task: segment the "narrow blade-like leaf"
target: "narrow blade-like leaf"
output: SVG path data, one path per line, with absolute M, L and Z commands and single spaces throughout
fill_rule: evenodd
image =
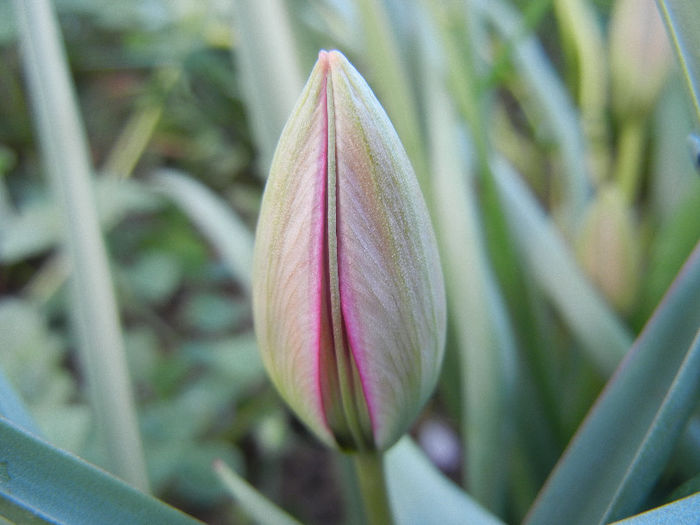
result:
M 509 464 L 507 450 L 511 434 L 507 421 L 512 421 L 512 398 L 515 380 L 515 355 L 514 340 L 501 294 L 488 261 L 472 180 L 466 175 L 471 167 L 464 167 L 458 127 L 450 98 L 442 81 L 439 56 L 428 49 L 435 40 L 426 35 L 425 49 L 426 107 L 430 116 L 428 123 L 436 229 L 442 254 L 450 316 L 459 347 L 463 390 L 463 437 L 465 441 L 467 482 L 468 489 L 480 502 L 496 512 L 503 509 Z
M 696 0 L 657 0 L 672 41 L 677 53 L 689 90 L 691 94 L 698 119 L 700 124 L 700 6 Z
M 69 523 L 73 525 L 113 524 L 152 525 L 194 525 L 200 522 L 163 503 L 133 488 L 94 466 L 68 453 L 54 447 L 27 433 L 4 418 L 0 416 L 0 516 L 21 523 Z
M 147 489 L 148 483 L 142 447 L 127 368 L 119 318 L 105 246 L 101 235 L 92 183 L 92 170 L 86 141 L 74 94 L 57 19 L 49 0 L 26 2 L 16 0 L 15 5 L 23 54 L 23 59 L 45 164 L 62 207 L 62 220 L 66 227 L 65 244 L 72 263 L 72 312 L 79 343 L 81 365 L 86 376 L 90 397 L 111 470 L 137 487 Z
M 260 523 L 268 525 L 300 525 L 300 523 L 289 515 L 259 492 L 244 479 L 232 470 L 222 461 L 217 461 L 214 465 L 214 469 L 217 475 L 223 484 L 245 511 L 249 517 Z
M 250 278 L 252 269 L 253 235 L 242 221 L 224 202 L 205 186 L 187 175 L 171 170 L 160 170 L 153 176 L 154 188 L 169 197 L 189 218 L 211 244 L 231 274 L 246 291 L 250 292 Z
M 534 278 L 561 314 L 585 351 L 602 372 L 609 374 L 613 371 L 633 341 L 631 335 L 583 274 L 552 221 L 546 215 L 517 173 L 504 160 L 498 159 L 493 162 L 494 175 L 517 241 Z
M 538 524 L 558 522 L 576 524 L 602 523 L 621 518 L 635 511 L 650 489 L 663 468 L 681 431 L 697 402 L 700 385 L 700 338 L 696 335 L 700 326 L 700 245 L 698 245 L 623 363 L 618 369 L 565 452 L 530 512 L 527 523 Z
M 386 471 L 392 507 L 399 525 L 424 525 L 428 524 L 455 525 L 467 524 L 474 525 L 502 525 L 501 521 L 482 507 L 473 499 L 440 473 L 430 462 L 410 438 L 405 437 L 386 454 Z

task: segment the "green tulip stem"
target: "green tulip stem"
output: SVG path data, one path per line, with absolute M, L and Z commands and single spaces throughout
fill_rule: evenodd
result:
M 623 125 L 619 138 L 617 158 L 615 169 L 615 178 L 627 202 L 632 203 L 636 197 L 640 184 L 641 166 L 645 136 L 645 123 L 644 119 L 638 118 L 629 118 Z
M 383 462 L 383 456 L 381 452 L 360 452 L 353 455 L 360 490 L 364 503 L 367 520 L 370 525 L 392 525 L 394 522 L 390 506 Z

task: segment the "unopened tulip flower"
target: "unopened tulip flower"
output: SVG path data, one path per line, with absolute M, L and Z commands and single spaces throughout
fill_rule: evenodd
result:
M 264 364 L 279 392 L 298 416 L 326 443 L 347 450 L 371 451 L 387 449 L 405 432 L 434 389 L 441 364 L 445 334 L 445 304 L 443 280 L 434 236 L 427 209 L 406 153 L 388 117 L 363 78 L 339 51 L 322 52 L 277 145 L 262 203 L 256 237 L 253 280 L 253 301 L 256 332 Z

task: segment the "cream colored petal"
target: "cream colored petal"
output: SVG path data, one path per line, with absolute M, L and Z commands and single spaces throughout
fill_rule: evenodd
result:
M 406 430 L 434 388 L 439 372 L 444 345 L 445 319 L 444 287 L 435 239 L 426 207 L 408 158 L 386 114 L 363 79 L 339 52 L 330 52 L 332 88 L 334 100 L 337 168 L 337 194 L 338 262 L 343 315 L 348 338 L 361 378 L 369 408 L 376 444 L 381 448 L 388 446 Z
M 283 131 L 273 161 L 260 212 L 256 235 L 253 277 L 253 303 L 256 332 L 263 361 L 275 385 L 283 397 L 301 419 L 329 444 L 335 443 L 325 421 L 319 385 L 319 347 L 328 345 L 328 330 L 324 329 L 323 294 L 324 285 L 323 252 L 325 213 L 327 130 L 325 73 L 326 64 L 319 62 L 314 69 L 294 112 Z

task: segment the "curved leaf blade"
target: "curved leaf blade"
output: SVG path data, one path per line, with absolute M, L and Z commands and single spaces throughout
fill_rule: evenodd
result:
M 410 438 L 405 437 L 386 453 L 385 464 L 391 503 L 397 523 L 401 525 L 423 525 L 427 524 L 458 525 L 468 523 L 472 525 L 504 525 L 501 521 L 482 507 L 468 495 L 440 473 L 430 462 Z
M 516 240 L 535 280 L 562 315 L 572 332 L 592 361 L 606 375 L 612 373 L 632 343 L 632 336 L 597 292 L 582 272 L 555 225 L 547 216 L 523 181 L 508 163 L 501 158 L 492 160 L 492 169 Z
M 526 523 L 534 524 L 558 522 L 575 523 L 601 523 L 621 518 L 634 511 L 646 495 L 663 468 L 684 425 L 696 404 L 700 390 L 700 338 L 697 334 L 700 326 L 700 243 L 681 272 L 568 447 L 530 512 Z
M 171 199 L 190 219 L 212 245 L 227 268 L 246 292 L 250 292 L 250 278 L 252 270 L 253 236 L 241 219 L 212 191 L 192 177 L 174 170 L 162 169 L 153 175 L 153 187 Z
M 182 525 L 193 525 L 201 523 L 162 502 L 137 490 L 96 467 L 29 434 L 4 418 L 0 416 L 0 516 L 25 523 L 69 523 L 77 525 L 105 524 Z
M 16 392 L 3 372 L 0 369 L 0 417 L 4 417 L 29 432 L 40 437 L 41 432 L 24 405 L 20 397 Z
M 222 461 L 216 461 L 213 467 L 220 480 L 231 494 L 240 504 L 244 509 L 250 518 L 267 525 L 300 525 L 300 523 L 268 499 L 253 487 L 244 479 L 231 469 Z
M 698 121 L 700 121 L 700 7 L 695 0 L 657 0 L 658 4 L 679 59 L 692 98 Z

